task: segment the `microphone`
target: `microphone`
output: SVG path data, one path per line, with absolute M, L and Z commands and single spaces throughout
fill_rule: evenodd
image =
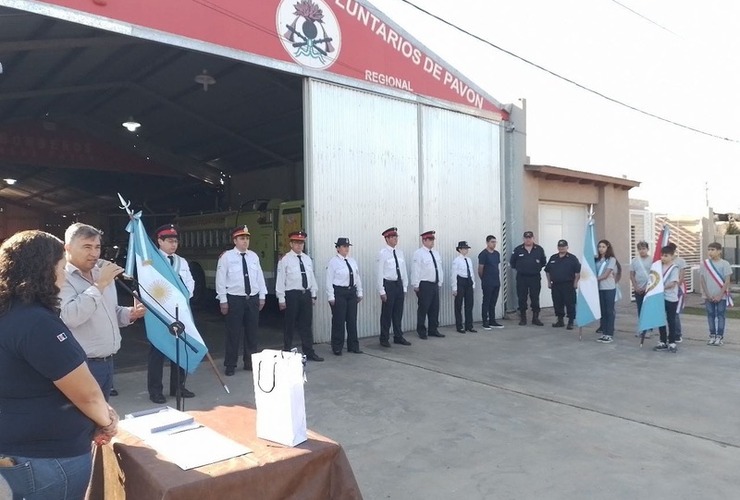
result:
M 116 281 L 117 280 L 127 280 L 131 281 L 136 279 L 134 277 L 124 273 L 121 273 L 115 276 Z M 96 267 L 101 268 L 114 263 L 110 261 L 108 261 L 104 259 L 99 259 L 97 263 L 96 262 Z

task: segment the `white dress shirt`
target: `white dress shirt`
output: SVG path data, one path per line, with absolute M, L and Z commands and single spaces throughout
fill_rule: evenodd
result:
M 234 248 L 223 253 L 218 260 L 216 272 L 216 289 L 219 302 L 223 304 L 227 302 L 227 294 L 238 296 L 246 296 L 241 252 Z M 250 297 L 259 294 L 259 300 L 264 300 L 267 294 L 267 290 L 264 276 L 258 255 L 250 249 L 245 252 L 247 264 L 251 291 Z
M 172 260 L 171 262 L 169 258 L 171 256 L 167 254 L 160 249 L 159 251 L 171 265 L 176 273 L 179 275 L 183 283 L 189 292 L 189 298 L 192 298 L 194 293 L 195 283 L 187 261 L 183 258 L 176 254 L 171 254 Z
M 292 290 L 304 290 L 298 254 L 291 250 L 282 257 L 279 262 L 277 267 L 276 288 L 276 293 L 279 303 L 285 303 L 285 292 Z M 318 288 L 311 259 L 306 253 L 301 253 L 300 256 L 305 269 L 308 287 L 311 293 L 312 298 L 317 298 Z
M 411 286 L 416 289 L 421 281 L 435 282 L 435 276 L 438 276 L 438 286 L 442 286 L 444 273 L 440 254 L 435 250 L 431 250 L 423 246 L 416 250 L 414 254 L 411 269 Z M 432 258 L 432 253 L 436 262 L 436 273 L 434 262 Z
M 452 262 L 451 282 L 452 290 L 453 292 L 457 292 L 457 277 L 468 278 L 468 269 L 470 272 L 470 277 L 472 281 L 472 288 L 475 289 L 475 276 L 472 264 L 472 260 L 468 257 L 459 254 Z M 467 260 L 467 267 L 466 268 L 466 262 Z
M 404 255 L 402 250 L 387 245 L 380 250 L 377 260 L 377 288 L 381 296 L 386 294 L 383 284 L 383 280 L 393 281 L 397 281 L 397 277 L 396 264 L 393 253 L 395 251 L 402 282 L 404 294 L 407 290 L 408 284 L 408 275 Z
M 338 254 L 330 259 L 327 265 L 326 282 L 326 290 L 329 302 L 335 300 L 334 285 L 342 287 L 349 287 L 349 269 L 346 262 L 351 266 L 353 273 L 353 281 L 356 288 L 356 294 L 358 298 L 363 298 L 363 292 L 361 280 L 357 263 L 353 258 L 349 257 L 345 258 Z

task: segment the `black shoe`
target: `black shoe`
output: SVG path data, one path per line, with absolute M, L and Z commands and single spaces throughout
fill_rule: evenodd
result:
M 532 324 L 538 326 L 544 326 L 544 324 L 538 319 L 540 318 L 533 318 L 532 320 Z
M 394 338 L 393 343 L 408 346 L 412 344 L 404 338 L 402 337 L 398 338 Z
M 518 324 L 521 326 L 525 326 L 527 323 L 526 318 L 522 318 L 522 320 L 521 318 Z
M 427 339 L 428 337 L 428 335 L 427 334 L 423 334 L 419 333 L 418 335 L 420 339 Z
M 244 365 L 243 369 L 246 371 L 252 371 L 253 369 L 251 364 L 247 364 L 249 365 Z
M 166 402 L 166 398 L 163 394 L 159 393 L 160 394 L 150 394 L 149 398 L 153 403 L 158 404 L 163 404 Z
M 598 334 L 603 334 L 603 330 L 602 328 L 599 328 L 594 332 Z
M 322 362 L 325 360 L 314 352 L 306 356 L 307 359 L 313 361 L 318 362 Z
M 114 397 L 119 395 L 118 391 L 114 388 L 111 388 L 110 393 L 109 391 L 109 396 Z
M 476 332 L 478 331 L 473 328 L 469 328 L 465 331 L 473 333 L 478 333 Z
M 332 350 L 333 354 L 337 356 L 341 356 L 342 355 L 342 351 L 341 349 L 339 350 Z
M 435 337 L 444 338 L 445 336 L 445 335 L 440 333 L 441 332 L 432 332 L 427 335 L 431 337 Z
M 566 326 L 565 325 L 565 324 L 562 319 L 563 318 L 559 318 L 556 322 L 552 324 L 552 327 L 557 328 Z
M 225 370 L 225 375 L 228 376 L 233 376 L 235 373 L 235 368 L 233 367 L 227 367 Z
M 574 328 L 574 324 L 572 320 L 570 321 L 569 321 L 566 327 L 567 330 L 573 330 Z
M 381 346 L 390 348 L 391 346 L 391 345 L 388 340 L 380 340 L 380 344 Z M 394 343 L 400 343 L 398 342 L 397 342 L 394 338 Z
M 348 349 L 348 353 L 349 352 L 357 354 L 361 354 L 364 352 L 360 349 L 359 348 L 355 349 Z
M 455 330 L 459 333 L 465 334 L 466 332 L 466 330 L 462 328 L 458 328 Z
M 494 320 L 494 321 L 490 323 L 490 326 L 491 328 L 502 329 L 504 328 L 504 326 L 500 324 Z
M 184 387 L 183 386 L 180 390 L 180 396 L 183 398 L 191 398 L 195 397 L 195 394 Z M 176 391 L 172 390 L 170 392 L 170 396 L 175 397 L 176 395 Z
M 482 327 L 485 330 L 490 330 L 493 328 L 487 324 L 483 324 Z

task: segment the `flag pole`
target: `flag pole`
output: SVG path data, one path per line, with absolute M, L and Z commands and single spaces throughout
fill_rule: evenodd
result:
M 220 375 L 212 357 L 207 349 L 206 356 L 217 378 L 227 394 L 230 394 L 230 390 Z M 134 211 L 130 209 L 130 202 L 125 201 L 121 194 L 117 193 L 122 206 L 118 207 L 122 209 L 128 214 L 130 220 L 133 220 Z M 117 280 L 117 282 L 130 292 L 133 297 L 136 298 L 136 293 L 125 285 L 125 284 Z M 147 307 L 147 309 L 154 313 L 158 319 L 163 320 L 151 308 Z M 143 300 L 141 304 L 147 305 Z M 184 341 L 187 345 L 187 340 Z

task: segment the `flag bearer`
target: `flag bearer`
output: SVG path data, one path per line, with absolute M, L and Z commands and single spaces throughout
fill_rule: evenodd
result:
M 189 292 L 189 297 L 193 296 L 195 284 L 187 261 L 176 254 L 179 243 L 179 235 L 176 227 L 172 223 L 159 227 L 155 232 L 155 239 L 161 254 L 166 258 Z M 153 345 L 151 344 L 148 361 L 147 384 L 150 400 L 158 405 L 167 402 L 163 392 L 163 366 L 166 356 Z M 185 387 L 186 373 L 184 369 L 179 368 L 180 394 L 182 398 L 191 398 L 196 395 Z M 170 395 L 175 397 L 177 385 L 177 371 L 178 367 L 175 362 L 170 361 Z

